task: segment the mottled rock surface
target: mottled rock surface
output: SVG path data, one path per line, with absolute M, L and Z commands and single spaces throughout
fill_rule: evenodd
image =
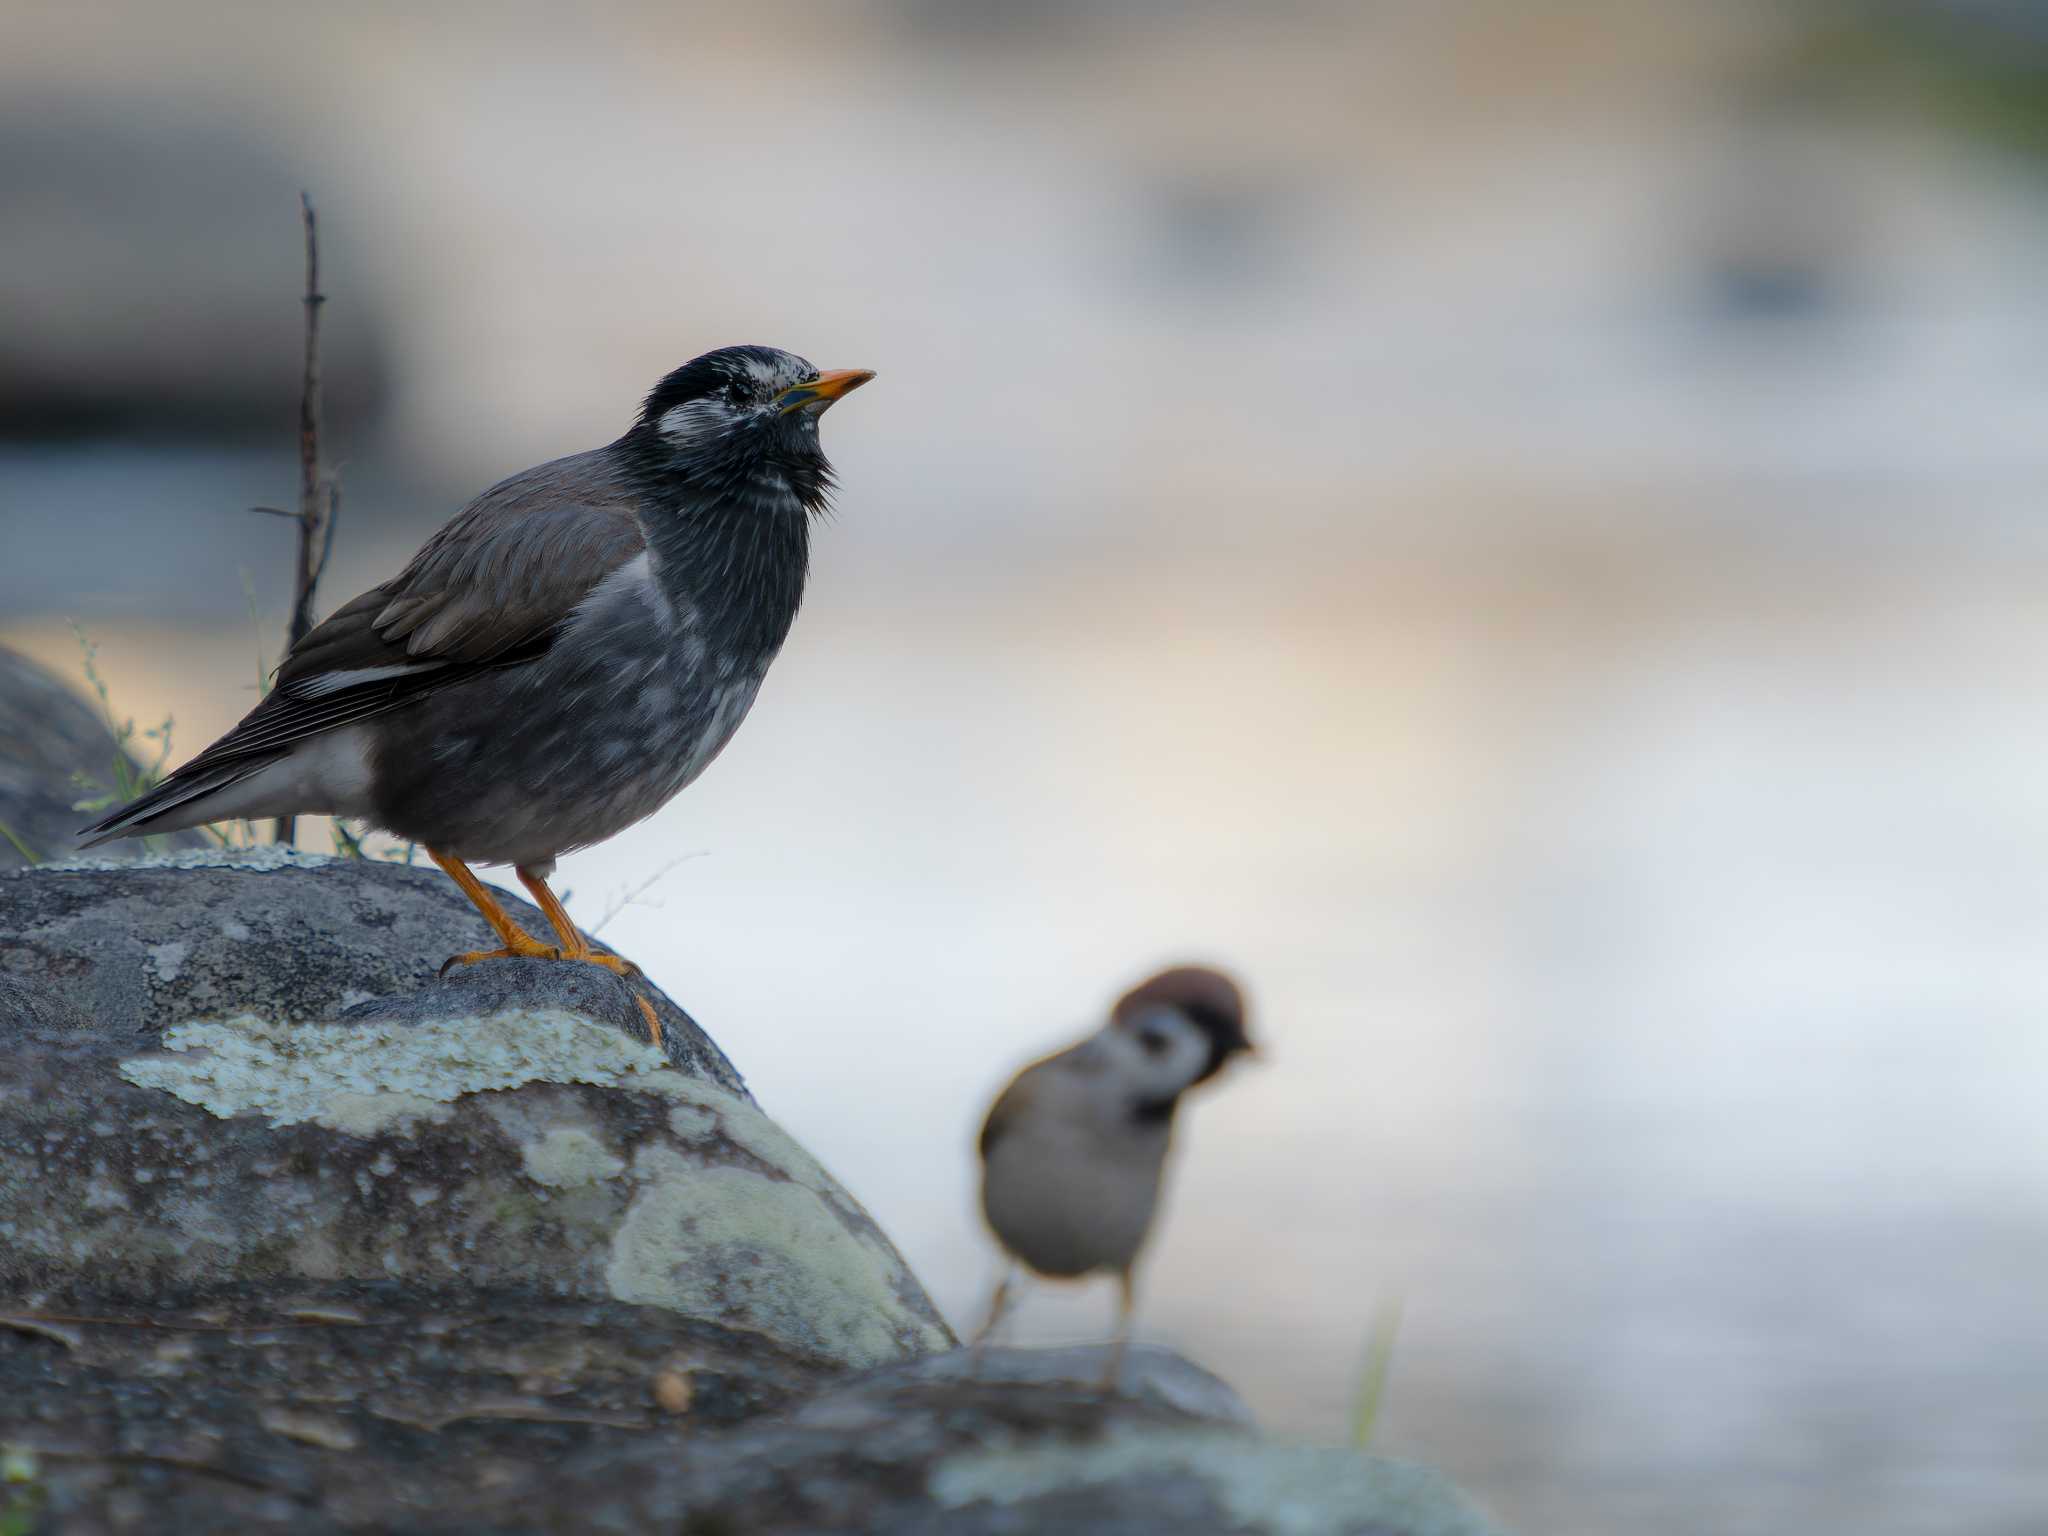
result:
M 398 1282 L 321 1286 L 255 1282 L 217 1289 L 205 1305 L 100 1305 L 85 1314 L 45 1300 L 11 1300 L 0 1320 L 0 1439 L 30 1471 L 0 1493 L 0 1531 L 299 1532 L 496 1529 L 586 1530 L 575 1511 L 590 1488 L 567 1486 L 522 1514 L 506 1496 L 567 1455 L 591 1450 L 598 1461 L 643 1441 L 698 1435 L 791 1405 L 840 1372 L 835 1363 L 654 1307 L 431 1292 Z M 664 1376 L 682 1384 L 680 1413 L 669 1412 L 656 1397 Z M 491 1525 L 471 1525 L 470 1514 L 485 1499 L 503 1504 Z M 10 1512 L 43 1521 L 8 1526 Z
M 22 1151 L 0 1162 L 0 1292 L 50 1297 L 75 1310 L 138 1303 L 204 1304 L 241 1286 L 396 1282 L 442 1306 L 532 1299 L 636 1303 L 741 1331 L 845 1365 L 870 1366 L 947 1346 L 951 1336 L 895 1250 L 854 1199 L 751 1101 L 729 1063 L 680 1010 L 639 981 L 662 1019 L 665 1051 L 654 1048 L 626 983 L 597 968 L 542 961 L 491 961 L 436 980 L 440 957 L 475 940 L 476 917 L 439 871 L 271 853 L 239 865 L 205 853 L 121 868 L 49 867 L 0 875 L 0 969 L 15 1005 L 0 1058 L 0 1145 Z
M 0 1437 L 13 1446 L 18 1481 L 0 1500 L 65 1532 L 401 1532 L 557 1533 L 592 1530 L 746 1536 L 842 1531 L 911 1536 L 1157 1536 L 1489 1536 L 1497 1529 L 1428 1470 L 1335 1450 L 1269 1445 L 1236 1421 L 1205 1418 L 1147 1393 L 1108 1400 L 1083 1385 L 1052 1380 L 1034 1351 L 993 1351 L 978 1379 L 898 1367 L 849 1376 L 820 1360 L 684 1319 L 616 1305 L 527 1302 L 482 1309 L 440 1305 L 392 1286 L 265 1291 L 194 1310 L 161 1309 L 81 1319 L 41 1310 L 0 1319 Z M 1146 1369 L 1163 1381 L 1193 1370 L 1160 1358 Z
M 76 830 L 94 817 L 72 808 L 88 792 L 74 781 L 78 773 L 101 785 L 110 782 L 119 748 L 98 715 L 68 682 L 13 650 L 0 645 L 0 828 L 0 870 L 63 857 L 77 849 Z M 199 832 L 164 834 L 152 840 L 158 848 L 200 847 L 208 841 Z M 142 854 L 144 845 L 138 840 L 110 846 L 117 857 Z
M 156 1039 L 172 1023 L 245 1014 L 283 1024 L 348 1017 L 405 1024 L 493 1011 L 506 1004 L 571 1011 L 647 1038 L 634 990 L 657 1008 L 666 1054 L 683 1071 L 744 1095 L 740 1074 L 689 1016 L 650 984 L 629 985 L 597 967 L 499 960 L 438 975 L 446 957 L 495 943 L 479 915 L 438 869 L 260 848 L 239 854 L 205 847 L 131 862 L 90 856 L 0 877 L 0 976 L 38 986 L 91 1018 L 102 1033 Z M 537 908 L 502 890 L 501 902 L 533 933 L 549 931 Z
M 1479 1536 L 1492 1529 L 1432 1473 L 1344 1453 L 1263 1443 L 1228 1386 L 1165 1351 L 1135 1350 L 1117 1398 L 1093 1391 L 1100 1353 L 995 1350 L 974 1373 L 903 1262 L 858 1204 L 752 1102 L 733 1067 L 682 1010 L 640 981 L 663 1024 L 655 1050 L 629 985 L 594 967 L 502 960 L 435 976 L 445 954 L 481 943 L 481 923 L 438 872 L 266 851 L 250 861 L 193 853 L 131 866 L 65 865 L 0 874 L 0 1532 L 683 1532 L 693 1536 L 842 1531 L 1001 1536 L 1215 1531 L 1243 1536 Z

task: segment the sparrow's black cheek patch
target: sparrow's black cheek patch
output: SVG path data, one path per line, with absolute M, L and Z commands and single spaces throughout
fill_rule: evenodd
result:
M 1134 1123 L 1142 1125 L 1157 1125 L 1171 1122 L 1179 1101 L 1178 1095 L 1155 1098 L 1137 1098 L 1132 1101 L 1130 1107 L 1130 1118 Z

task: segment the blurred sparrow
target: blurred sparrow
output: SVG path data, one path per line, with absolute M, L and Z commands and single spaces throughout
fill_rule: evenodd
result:
M 591 948 L 546 883 L 559 854 L 602 841 L 654 812 L 706 769 L 743 721 L 796 616 L 807 575 L 809 518 L 823 509 L 833 480 L 818 439 L 818 416 L 873 375 L 860 369 L 825 373 L 778 349 L 747 346 L 708 352 L 659 381 L 626 434 L 607 446 L 531 468 L 487 490 L 438 531 L 398 576 L 344 605 L 289 651 L 270 691 L 242 722 L 156 788 L 88 829 L 88 844 L 222 820 L 316 813 L 359 819 L 424 847 L 484 915 L 501 947 L 452 957 L 450 965 L 509 955 L 585 961 L 629 974 L 629 963 Z M 554 945 L 525 933 L 467 866 L 511 863 L 554 930 Z
M 1175 1112 L 1184 1091 L 1215 1076 L 1233 1055 L 1251 1050 L 1240 990 L 1216 970 L 1191 966 L 1165 970 L 1121 997 L 1103 1028 L 1074 1046 L 1023 1069 L 996 1100 L 980 1135 L 983 1211 L 1008 1258 L 1041 1275 L 1065 1279 L 1110 1272 L 1119 1280 L 1118 1322 L 1103 1381 L 1106 1390 L 1116 1386 L 1134 1309 L 1133 1270 L 1155 1217 Z M 1011 1303 L 1013 1269 L 1007 1265 L 974 1348 L 976 1361 Z

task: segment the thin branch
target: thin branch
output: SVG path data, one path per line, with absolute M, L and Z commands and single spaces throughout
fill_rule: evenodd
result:
M 299 437 L 300 461 L 299 532 L 294 600 L 284 650 L 287 656 L 312 629 L 315 591 L 325 560 L 325 547 L 331 547 L 331 528 L 324 527 L 331 498 L 323 496 L 320 462 L 321 375 L 319 360 L 319 317 L 324 298 L 319 289 L 316 211 L 307 193 L 301 192 L 305 250 L 304 350 Z M 295 838 L 294 818 L 285 815 L 276 819 L 274 841 L 289 845 Z
M 300 459 L 300 534 L 294 607 L 286 647 L 296 645 L 312 627 L 312 605 L 323 504 L 320 470 L 321 373 L 319 355 L 319 320 L 325 297 L 319 290 L 317 215 L 308 193 L 301 194 L 305 246 L 304 349 L 299 437 Z
M 332 552 L 340 503 L 338 473 L 328 477 L 326 485 L 327 498 L 323 521 L 323 535 L 320 553 L 313 570 L 311 586 L 315 587 L 324 575 Z
M 635 904 L 657 883 L 681 864 L 705 855 L 707 850 L 694 850 L 670 859 L 637 885 L 625 891 L 609 904 L 597 920 L 584 930 L 593 937 L 627 907 Z

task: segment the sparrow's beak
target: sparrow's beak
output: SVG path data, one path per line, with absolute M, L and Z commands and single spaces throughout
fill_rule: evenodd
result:
M 872 379 L 875 375 L 872 370 L 856 369 L 826 371 L 808 383 L 795 386 L 778 396 L 775 403 L 779 414 L 806 407 L 820 412 L 844 395 Z

